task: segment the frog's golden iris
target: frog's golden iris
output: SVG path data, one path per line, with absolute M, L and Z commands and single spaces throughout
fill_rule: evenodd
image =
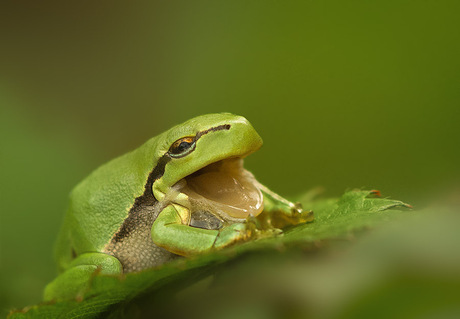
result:
M 184 137 L 175 141 L 171 146 L 168 152 L 169 156 L 176 158 L 182 157 L 188 154 L 194 150 L 195 146 L 195 137 L 188 136 L 190 137 Z

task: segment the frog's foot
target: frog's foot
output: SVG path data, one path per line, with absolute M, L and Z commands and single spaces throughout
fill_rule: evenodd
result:
M 277 194 L 272 191 L 263 185 L 259 184 L 258 186 L 262 191 L 264 195 L 264 210 L 263 215 L 258 216 L 259 219 L 264 219 L 265 223 L 269 223 L 273 228 L 283 228 L 287 226 L 291 226 L 313 221 L 313 212 L 304 210 L 300 203 L 293 203 Z
M 290 205 L 282 207 L 278 207 L 278 210 L 274 210 L 271 214 L 270 222 L 273 227 L 278 228 L 284 228 L 284 227 L 297 225 L 313 221 L 314 217 L 313 211 L 303 210 L 301 203 L 290 203 Z
M 215 240 L 213 247 L 216 249 L 221 249 L 232 245 L 236 243 L 241 242 L 247 241 L 257 236 L 257 232 L 253 224 L 243 223 L 235 223 L 221 229 Z
M 267 228 L 269 229 L 257 230 L 256 233 L 256 238 L 258 239 L 263 238 L 267 238 L 274 237 L 283 236 L 283 230 L 278 228 Z
M 287 216 L 291 222 L 292 225 L 295 225 L 313 221 L 314 217 L 314 215 L 313 211 L 309 210 L 304 210 L 301 204 L 302 203 L 297 202 L 295 203 L 294 203 L 289 212 Z
M 259 218 L 252 215 L 249 215 L 246 220 L 246 224 L 253 230 L 255 234 L 254 238 L 261 238 L 281 236 L 284 233 L 281 229 L 273 227 L 271 223 L 270 219 L 264 218 Z M 262 217 L 264 216 L 263 214 Z
M 122 265 L 115 257 L 102 253 L 92 252 L 94 253 L 85 253 L 74 259 L 67 270 L 61 274 L 54 280 L 46 286 L 44 293 L 44 301 L 57 300 L 61 300 L 72 299 L 81 300 L 86 292 L 90 289 L 93 277 L 98 274 L 117 275 L 122 273 Z

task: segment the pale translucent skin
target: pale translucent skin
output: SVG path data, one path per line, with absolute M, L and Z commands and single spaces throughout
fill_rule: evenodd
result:
M 102 166 L 75 187 L 71 194 L 70 203 L 56 247 L 56 255 L 61 274 L 45 288 L 45 300 L 75 298 L 80 298 L 89 287 L 91 277 L 96 272 L 104 274 L 119 274 L 158 266 L 179 256 L 189 256 L 227 247 L 235 243 L 282 232 L 280 228 L 313 220 L 313 215 L 269 190 L 256 181 L 250 173 L 242 168 L 242 159 L 261 147 L 263 141 L 246 118 L 226 113 L 198 116 L 151 139 L 137 149 L 113 160 Z M 194 145 L 178 155 L 171 150 L 174 142 L 185 137 L 193 137 Z

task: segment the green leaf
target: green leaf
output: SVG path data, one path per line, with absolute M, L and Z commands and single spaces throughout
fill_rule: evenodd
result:
M 379 191 L 360 191 L 359 190 L 346 192 L 340 199 L 331 199 L 302 204 L 309 209 L 312 209 L 315 213 L 315 221 L 313 225 L 302 225 L 293 229 L 287 233 L 286 240 L 291 240 L 314 241 L 328 239 L 334 239 L 349 236 L 356 232 L 365 228 L 374 226 L 379 223 L 391 219 L 395 214 L 399 214 L 399 210 L 389 210 L 397 208 L 411 208 L 411 206 L 400 201 L 380 197 Z
M 110 276 L 95 276 L 90 289 L 81 301 L 72 300 L 53 303 L 45 303 L 11 312 L 8 318 L 96 318 L 102 314 L 109 315 L 111 311 L 113 316 L 123 313 L 124 309 L 132 306 L 132 300 L 144 295 L 165 297 L 168 291 L 176 292 L 212 274 L 217 267 L 222 267 L 241 256 L 248 255 L 263 251 L 273 251 L 291 249 L 297 250 L 310 249 L 318 249 L 318 243 L 346 238 L 366 228 L 372 227 L 384 221 L 391 219 L 393 215 L 401 213 L 396 208 L 405 208 L 410 206 L 402 202 L 378 197 L 376 191 L 349 191 L 338 199 L 310 200 L 307 195 L 301 202 L 306 209 L 313 209 L 315 216 L 314 222 L 297 226 L 286 230 L 283 236 L 258 240 L 235 246 L 219 251 L 186 259 L 180 259 L 158 268 L 116 277 Z M 178 289 L 164 289 L 172 286 Z

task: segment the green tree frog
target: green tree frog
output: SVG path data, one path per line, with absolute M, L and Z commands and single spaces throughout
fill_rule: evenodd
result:
M 101 166 L 75 187 L 70 196 L 70 203 L 56 246 L 56 256 L 60 275 L 45 288 L 45 300 L 74 298 L 82 295 L 88 288 L 92 277 L 97 273 L 114 275 L 139 271 L 158 266 L 181 256 L 190 256 L 224 248 L 239 242 L 282 232 L 280 228 L 314 220 L 312 212 L 302 210 L 299 204 L 291 203 L 259 183 L 250 172 L 243 168 L 243 158 L 261 148 L 262 139 L 248 121 L 243 117 L 227 113 L 198 116 L 149 140 L 138 148 Z

